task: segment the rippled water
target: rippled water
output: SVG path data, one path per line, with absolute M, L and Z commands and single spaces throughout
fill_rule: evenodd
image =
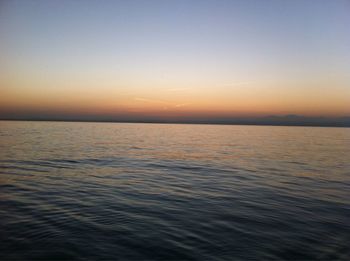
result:
M 1 238 L 0 259 L 87 260 L 188 260 L 287 259 L 296 260 L 331 259 L 350 260 L 350 128 L 227 126 L 105 123 L 4 122 L 0 124 L 0 234 Z

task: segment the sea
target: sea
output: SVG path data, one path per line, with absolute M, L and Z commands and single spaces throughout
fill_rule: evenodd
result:
M 0 121 L 0 260 L 235 260 L 350 260 L 350 128 L 212 125 L 118 123 Z

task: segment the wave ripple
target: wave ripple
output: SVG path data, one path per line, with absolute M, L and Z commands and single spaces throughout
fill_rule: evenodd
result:
M 350 171 L 350 131 L 345 128 L 322 128 L 144 124 L 14 122 L 1 122 L 0 129 L 0 233 L 1 239 L 0 260 L 225 260 L 267 259 L 272 260 L 349 260 L 350 256 Z

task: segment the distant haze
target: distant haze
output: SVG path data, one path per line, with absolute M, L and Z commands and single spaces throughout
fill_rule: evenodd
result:
M 350 126 L 350 2 L 346 0 L 270 1 L 251 0 L 245 1 L 219 0 L 187 1 L 69 1 L 20 0 L 16 1 L 0 1 L 0 119 L 156 122 L 295 125 Z

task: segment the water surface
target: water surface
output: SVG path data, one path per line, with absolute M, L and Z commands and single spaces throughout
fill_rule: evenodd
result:
M 250 259 L 283 260 L 350 260 L 350 128 L 236 126 L 103 123 L 18 122 L 0 121 L 0 260 L 7 260 L 113 260 L 245 260 Z

